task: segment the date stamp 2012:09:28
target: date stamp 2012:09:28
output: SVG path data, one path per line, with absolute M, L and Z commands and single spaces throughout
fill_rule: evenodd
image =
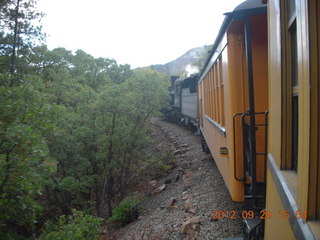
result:
M 251 210 L 247 211 L 248 210 L 240 211 L 230 210 L 228 211 L 212 211 L 213 217 L 212 215 L 212 219 L 225 219 L 223 218 L 230 219 L 252 219 L 256 218 L 263 219 L 270 219 L 274 217 L 277 217 L 281 219 L 289 219 L 290 215 L 289 211 L 283 210 L 277 211 L 279 212 L 273 213 L 272 211 L 266 210 L 262 210 L 258 212 L 252 211 Z M 307 212 L 305 211 L 296 211 L 293 217 L 297 218 L 298 219 L 303 218 L 307 219 Z

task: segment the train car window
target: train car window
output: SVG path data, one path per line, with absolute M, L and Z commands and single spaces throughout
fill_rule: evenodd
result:
M 200 114 L 200 124 L 202 128 L 203 126 L 203 111 L 202 106 L 203 108 L 203 101 L 201 97 L 200 102 L 200 106 L 199 110 Z
M 290 36 L 291 54 L 291 77 L 293 90 L 293 94 L 298 94 L 297 91 L 296 87 L 298 87 L 298 71 L 297 52 L 297 36 L 296 25 L 296 21 L 294 20 L 291 25 L 289 29 Z
M 224 80 L 223 80 L 225 73 L 227 65 L 223 62 L 223 58 L 228 55 L 226 53 L 224 57 L 222 53 L 219 54 L 210 69 L 202 81 L 203 87 L 204 97 L 203 95 L 204 113 L 205 117 L 208 118 L 209 122 L 213 123 L 216 127 L 224 129 L 225 123 L 224 88 Z M 225 62 L 228 59 L 224 59 Z
M 209 72 L 209 74 L 208 81 L 210 82 L 209 86 L 210 92 L 210 97 L 209 99 L 211 108 L 210 109 L 210 113 L 208 115 L 211 119 L 215 119 L 215 110 L 214 106 L 215 102 L 214 96 L 214 92 L 213 75 L 213 70 L 212 68 Z
M 204 86 L 204 96 L 205 102 L 204 100 L 204 105 L 205 109 L 204 107 L 205 112 L 203 113 L 208 114 L 208 110 L 209 108 L 210 102 L 208 102 L 208 96 L 209 98 L 208 91 L 208 85 L 207 80 L 206 82 L 207 76 L 203 82 Z
M 291 146 L 292 150 L 291 149 L 292 155 L 292 169 L 296 171 L 297 171 L 298 165 L 297 167 L 298 161 L 298 107 L 298 71 L 297 48 L 297 37 L 296 24 L 296 20 L 293 20 L 293 21 L 289 29 L 290 38 L 290 42 L 291 52 L 290 51 L 291 59 L 290 57 L 291 65 L 291 77 L 292 99 L 292 133 L 291 131 L 292 137 L 292 142 Z M 295 7 L 291 7 L 291 8 L 295 10 Z M 291 3 L 291 6 L 295 4 Z M 288 2 L 293 2 L 294 1 L 290 1 Z
M 219 58 L 219 77 L 220 87 L 221 109 L 221 125 L 224 126 L 225 126 L 225 114 L 224 97 L 224 86 L 223 75 L 223 71 L 222 54 Z
M 221 113 L 220 112 L 220 93 L 219 76 L 219 63 L 217 59 L 215 66 L 215 72 L 214 79 L 215 87 L 216 103 L 216 122 L 220 124 L 221 123 L 220 118 Z
M 290 18 L 288 20 L 289 30 L 288 28 L 289 34 L 290 55 L 291 69 L 291 85 L 292 97 L 291 95 L 292 113 L 291 117 L 292 119 L 292 129 L 291 133 L 292 137 L 291 142 L 292 140 L 291 147 L 291 159 L 292 163 L 291 164 L 292 170 L 297 171 L 298 161 L 298 116 L 299 118 L 298 109 L 298 71 L 297 48 L 297 33 L 296 29 L 295 10 L 295 0 L 288 0 L 288 6 L 289 14 Z
M 212 78 L 212 83 L 213 99 L 213 106 L 212 104 L 214 111 L 214 115 L 213 113 L 212 119 L 216 121 L 217 117 L 217 108 L 216 103 L 217 105 L 216 90 L 216 86 L 215 82 L 216 74 L 216 66 L 215 63 L 212 69 L 212 75 L 210 76 L 212 76 L 211 80 Z
M 297 171 L 298 157 L 298 96 L 294 96 L 292 99 L 292 145 L 291 149 L 292 155 L 292 170 L 293 170 Z
M 298 172 L 298 125 L 299 111 L 298 107 L 299 99 L 298 72 L 297 45 L 297 33 L 295 0 L 286 0 L 281 2 L 283 24 L 282 29 L 282 46 L 283 52 L 282 54 L 284 63 L 283 66 L 283 106 L 284 116 L 282 126 L 283 124 L 283 155 L 282 159 L 284 159 L 282 165 L 284 169 L 290 169 Z
M 199 112 L 200 124 L 202 128 L 203 126 L 203 110 L 204 112 L 203 107 L 203 80 L 198 86 L 199 102 Z

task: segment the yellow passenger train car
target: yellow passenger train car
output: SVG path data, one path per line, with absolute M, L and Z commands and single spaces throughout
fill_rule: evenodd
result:
M 268 97 L 268 49 L 267 6 L 259 1 L 246 1 L 238 6 L 232 12 L 227 13 L 217 38 L 198 81 L 198 92 L 200 127 L 203 136 L 234 201 L 245 201 L 247 210 L 253 211 L 258 215 L 265 206 L 265 186 L 266 180 L 265 167 L 267 154 L 266 149 Z M 247 218 L 245 234 L 247 237 L 254 236 L 263 236 L 263 221 L 259 219 L 251 219 Z
M 320 63 L 320 0 L 248 0 L 237 6 L 232 12 L 227 13 L 211 52 L 198 79 L 198 91 L 199 121 L 201 132 L 234 201 L 244 201 L 247 212 L 253 212 L 250 216 L 244 215 L 244 239 L 320 239 L 320 112 L 319 87 Z

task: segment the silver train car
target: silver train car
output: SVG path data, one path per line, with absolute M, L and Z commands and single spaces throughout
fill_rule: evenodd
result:
M 169 89 L 171 100 L 171 109 L 165 113 L 165 118 L 170 121 L 176 122 L 181 124 L 188 125 L 197 126 L 198 122 L 197 111 L 198 113 L 197 98 L 197 81 L 198 75 L 194 74 L 189 77 L 180 79 L 176 77 L 171 77 L 172 84 Z

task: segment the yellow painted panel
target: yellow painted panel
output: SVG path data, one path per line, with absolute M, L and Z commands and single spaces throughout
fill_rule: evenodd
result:
M 253 65 L 254 92 L 255 110 L 257 112 L 264 112 L 268 110 L 268 52 L 267 19 L 267 15 L 255 15 L 250 18 L 251 28 L 252 51 Z M 256 149 L 257 153 L 261 153 L 265 152 L 265 126 L 258 126 L 256 133 Z M 262 182 L 264 179 L 264 156 L 258 155 L 257 158 L 257 180 Z M 256 114 L 256 124 L 264 124 L 264 114 Z
M 234 114 L 245 112 L 248 101 L 247 94 L 248 96 L 247 84 L 244 83 L 247 78 L 247 73 L 245 60 L 244 39 L 244 32 L 243 30 L 244 24 L 241 20 L 233 23 L 228 30 L 228 53 L 227 57 L 228 61 L 228 79 L 224 79 L 225 87 L 225 121 L 230 159 L 230 166 L 233 168 L 231 173 L 234 180 L 234 159 L 236 156 L 236 174 L 238 178 L 243 177 L 243 146 L 242 142 L 243 138 L 242 133 L 242 128 L 239 117 L 237 117 L 235 125 L 235 137 L 234 135 L 233 118 Z M 236 194 L 242 202 L 243 199 L 243 182 L 234 181 L 233 187 L 238 189 Z M 234 137 L 235 139 L 235 146 L 234 143 Z
M 268 146 L 269 152 L 271 152 L 278 166 L 280 166 L 281 152 L 281 110 L 281 50 L 280 52 L 281 46 L 280 11 L 279 0 L 268 0 L 268 23 L 269 29 L 268 28 L 269 48 L 269 63 L 268 61 L 269 72 L 268 76 L 269 80 L 269 89 L 271 89 L 269 93 L 269 139 L 273 140 L 268 142 Z
M 271 211 L 272 215 L 271 219 L 266 219 L 265 224 L 265 240 L 290 240 L 295 239 L 294 235 L 291 228 L 289 220 L 285 219 L 281 219 L 279 212 L 285 210 L 283 206 L 278 192 L 275 186 L 271 174 L 267 168 L 267 189 L 266 206 L 266 210 Z
M 312 221 L 307 223 L 309 224 L 309 225 L 315 237 L 315 238 L 319 240 L 320 238 L 320 222 L 318 221 Z
M 206 118 L 204 121 L 204 126 L 202 131 L 212 155 L 214 159 L 234 201 L 243 201 L 243 183 L 235 180 L 233 172 L 234 172 L 233 151 L 233 135 L 232 120 L 233 114 L 240 110 L 241 113 L 243 109 L 234 109 L 235 102 L 239 101 L 243 96 L 239 89 L 243 89 L 243 80 L 239 78 L 239 71 L 242 71 L 241 56 L 240 59 L 240 64 L 236 58 L 243 55 L 242 48 L 236 38 L 239 35 L 232 35 L 228 41 L 228 46 L 222 54 L 223 58 L 222 74 L 224 83 L 224 92 L 223 97 L 224 97 L 225 123 L 226 137 L 211 123 Z M 220 155 L 220 147 L 228 147 L 229 155 Z M 238 176 L 240 177 L 243 171 L 239 167 Z M 230 74 L 230 70 L 233 70 L 233 65 L 238 69 Z M 239 160 L 242 161 L 242 153 L 239 151 Z M 216 71 L 212 71 L 214 77 L 216 75 Z M 243 150 L 241 146 L 237 146 L 239 150 Z M 239 137 L 239 142 L 243 141 L 241 137 Z M 215 101 L 213 105 L 215 106 L 217 102 Z M 231 57 L 232 61 L 230 64 L 230 58 Z M 232 51 L 236 48 L 236 52 Z M 237 83 L 237 87 L 233 85 Z M 239 126 L 238 130 L 242 129 Z M 236 136 L 241 136 L 241 133 Z M 211 87 L 214 88 L 215 84 Z
M 232 179 L 230 175 L 230 171 L 231 171 L 229 164 L 230 151 L 229 150 L 229 155 L 221 155 L 220 152 L 220 147 L 227 147 L 227 143 L 226 139 L 222 133 L 211 123 L 206 119 L 204 121 L 204 126 L 202 130 L 203 135 L 206 140 L 207 144 L 216 163 L 222 176 L 223 176 L 225 182 L 232 196 L 232 190 L 231 183 Z

